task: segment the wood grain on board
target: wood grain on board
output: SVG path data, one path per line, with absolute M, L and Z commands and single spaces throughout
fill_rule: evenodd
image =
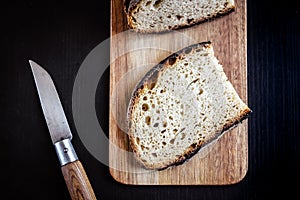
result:
M 206 41 L 211 41 L 214 49 L 215 55 L 223 66 L 224 70 L 230 81 L 242 99 L 247 103 L 247 62 L 246 51 L 247 47 L 246 12 L 246 0 L 242 0 L 236 1 L 236 7 L 235 11 L 229 14 L 207 22 L 188 28 L 161 34 L 146 34 L 138 33 L 128 30 L 127 23 L 123 7 L 123 0 L 111 0 L 111 13 L 110 80 L 110 101 L 109 134 L 110 143 L 109 154 L 110 172 L 114 179 L 124 184 L 145 185 L 223 185 L 236 183 L 243 179 L 247 171 L 248 165 L 248 124 L 246 120 L 237 127 L 227 132 L 218 140 L 198 153 L 189 160 L 183 164 L 160 171 L 155 171 L 145 170 L 137 164 L 132 154 L 126 132 L 126 115 L 127 107 L 133 88 L 146 72 L 152 67 L 170 54 L 191 44 Z

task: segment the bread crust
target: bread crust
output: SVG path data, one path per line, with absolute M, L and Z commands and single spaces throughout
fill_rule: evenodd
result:
M 141 3 L 142 3 L 142 0 L 123 0 L 124 9 L 126 13 L 129 13 L 129 10 L 131 13 L 132 9 L 133 11 L 135 7 Z
M 226 15 L 234 11 L 235 11 L 236 8 L 234 4 L 227 4 L 225 8 L 222 11 L 215 13 L 208 17 L 206 17 L 195 19 L 188 23 L 184 23 L 177 25 L 172 26 L 167 29 L 160 30 L 156 29 L 138 29 L 135 24 L 134 19 L 133 13 L 137 11 L 138 11 L 139 5 L 145 0 L 124 0 L 125 10 L 125 11 L 127 15 L 128 28 L 136 32 L 143 33 L 162 33 L 185 28 L 194 26 L 220 17 L 224 15 Z
M 221 136 L 224 133 L 237 125 L 247 118 L 252 111 L 248 107 L 242 111 L 241 111 L 240 115 L 236 117 L 227 123 L 223 125 L 222 129 L 220 130 L 210 138 L 205 138 L 205 141 L 201 140 L 196 143 L 189 145 L 191 146 L 176 159 L 164 165 L 160 165 L 150 164 L 145 162 L 141 160 L 138 148 L 135 143 L 135 139 L 132 134 L 131 127 L 133 119 L 132 117 L 132 113 L 139 98 L 144 92 L 148 87 L 154 87 L 157 80 L 160 75 L 161 71 L 170 67 L 184 55 L 188 54 L 194 50 L 202 48 L 211 48 L 211 42 L 209 41 L 195 44 L 187 47 L 170 55 L 155 66 L 141 79 L 135 87 L 132 94 L 127 111 L 128 129 L 128 133 L 130 145 L 132 149 L 137 160 L 141 163 L 144 168 L 149 169 L 153 169 L 162 170 L 175 165 L 181 165 L 189 159 L 205 146 L 209 144 L 214 140 Z

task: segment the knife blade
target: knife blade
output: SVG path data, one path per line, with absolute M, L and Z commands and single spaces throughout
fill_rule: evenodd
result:
M 48 72 L 35 62 L 29 59 L 29 64 L 30 64 L 41 105 L 46 122 L 51 138 L 53 144 L 60 162 L 62 172 L 71 197 L 73 200 L 82 199 L 96 199 L 95 195 L 85 171 L 81 163 L 78 158 L 71 142 L 72 138 L 72 134 L 66 117 L 58 94 L 56 88 L 52 79 Z

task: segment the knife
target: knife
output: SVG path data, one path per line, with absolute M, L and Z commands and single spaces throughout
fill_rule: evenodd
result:
M 95 195 L 92 188 L 85 171 L 81 163 L 78 158 L 74 149 L 71 142 L 72 134 L 69 126 L 62 106 L 57 92 L 54 84 L 49 74 L 43 68 L 33 61 L 29 60 L 39 97 L 41 105 L 43 111 L 53 144 L 60 162 L 62 173 L 72 200 L 83 199 L 96 199 Z

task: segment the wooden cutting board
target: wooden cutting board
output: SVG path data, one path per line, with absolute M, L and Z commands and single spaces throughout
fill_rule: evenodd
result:
M 236 10 L 228 15 L 188 28 L 174 32 L 161 34 L 147 34 L 135 33 L 127 30 L 127 23 L 123 8 L 122 0 L 111 0 L 111 6 L 110 75 L 110 109 L 109 124 L 110 122 L 109 135 L 110 142 L 109 149 L 109 156 L 110 172 L 113 178 L 119 182 L 126 184 L 145 185 L 223 185 L 236 183 L 243 179 L 247 171 L 248 163 L 248 124 L 246 120 L 236 128 L 225 133 L 219 140 L 202 150 L 188 161 L 182 165 L 159 171 L 146 170 L 140 167 L 136 162 L 131 152 L 126 131 L 126 112 L 131 93 L 135 85 L 144 74 L 152 67 L 171 53 L 191 44 L 211 40 L 215 53 L 215 55 L 223 66 L 226 74 L 236 90 L 242 99 L 247 103 L 247 67 L 246 46 L 247 42 L 246 21 L 246 0 L 236 0 Z

